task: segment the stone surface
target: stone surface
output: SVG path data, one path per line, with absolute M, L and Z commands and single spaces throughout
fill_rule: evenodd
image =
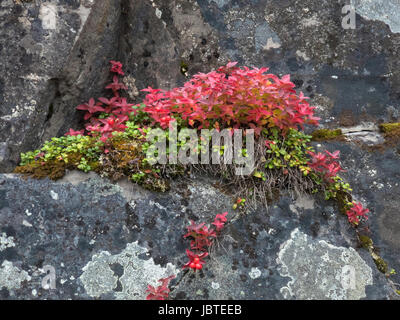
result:
M 394 298 L 394 292 L 384 275 L 378 271 L 366 250 L 355 247 L 355 233 L 349 226 L 344 216 L 339 215 L 333 203 L 318 199 L 300 197 L 294 200 L 285 195 L 267 211 L 264 207 L 245 214 L 231 211 L 232 199 L 218 190 L 210 178 L 199 178 L 174 181 L 172 191 L 163 194 L 146 191 L 134 185 L 122 182 L 113 184 L 99 177 L 75 172 L 72 179 L 75 183 L 65 181 L 56 183 L 48 180 L 24 180 L 14 175 L 1 175 L 0 180 L 0 231 L 1 237 L 0 266 L 0 298 L 5 299 L 76 299 L 80 298 L 125 299 L 145 299 L 146 284 L 157 285 L 157 280 L 175 273 L 177 277 L 172 283 L 170 296 L 176 299 L 385 299 Z M 203 270 L 195 274 L 181 269 L 186 260 L 185 250 L 190 243 L 182 237 L 190 220 L 211 222 L 215 214 L 229 210 L 229 223 L 210 251 L 210 256 Z M 43 270 L 51 268 L 55 271 L 55 287 L 45 290 L 42 280 L 48 275 Z M 349 269 L 355 278 L 349 278 Z

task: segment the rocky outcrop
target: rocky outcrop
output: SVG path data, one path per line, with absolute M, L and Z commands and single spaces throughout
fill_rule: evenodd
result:
M 343 0 L 339 1 L 317 0 L 272 1 L 266 0 L 237 1 L 233 0 L 156 0 L 32 1 L 2 0 L 0 7 L 0 172 L 11 172 L 19 160 L 19 153 L 39 147 L 47 138 L 64 134 L 70 126 L 79 130 L 81 116 L 74 107 L 93 96 L 102 95 L 104 86 L 109 80 L 109 59 L 121 60 L 126 72 L 123 81 L 131 88 L 127 93 L 132 101 L 140 102 L 142 97 L 139 90 L 147 86 L 169 88 L 182 85 L 189 76 L 201 71 L 207 72 L 229 60 L 252 66 L 268 66 L 274 74 L 290 73 L 297 88 L 309 95 L 324 128 L 342 128 L 345 140 L 314 143 L 317 149 L 340 150 L 343 167 L 348 171 L 343 175 L 353 188 L 353 195 L 371 210 L 370 223 L 374 245 L 383 259 L 399 273 L 400 261 L 397 253 L 400 246 L 398 209 L 400 152 L 400 144 L 381 145 L 384 138 L 377 128 L 382 121 L 399 121 L 400 95 L 400 35 L 399 24 L 400 8 L 396 0 Z M 203 219 L 231 208 L 231 198 L 216 193 L 208 178 L 193 182 L 178 181 L 168 194 L 149 193 L 131 184 L 114 185 L 97 177 L 84 182 L 75 182 L 82 176 L 71 173 L 60 184 L 47 181 L 22 180 L 16 176 L 3 174 L 0 183 L 0 293 L 2 298 L 98 298 L 143 298 L 145 285 L 172 273 L 177 273 L 171 296 L 178 299 L 202 298 L 273 299 L 279 298 L 374 299 L 391 297 L 394 292 L 386 278 L 378 271 L 366 249 L 359 248 L 354 234 L 335 206 L 319 199 L 295 200 L 283 195 L 268 212 L 263 208 L 245 215 L 231 216 L 231 220 L 202 277 L 187 274 L 181 270 L 185 245 L 181 235 L 189 219 Z M 38 284 L 45 276 L 45 265 L 55 267 L 57 289 L 45 290 Z M 355 7 L 355 28 L 344 29 L 342 23 L 352 11 L 342 10 L 349 2 Z M 354 288 L 341 285 L 346 272 L 354 272 L 357 280 Z M 393 282 L 400 283 L 399 274 L 389 277 Z
M 72 172 L 59 182 L 29 180 L 23 181 L 15 175 L 2 175 L 0 182 L 0 249 L 0 292 L 1 298 L 20 299 L 67 299 L 71 298 L 144 299 L 147 284 L 157 285 L 157 280 L 174 274 L 178 277 L 171 283 L 171 297 L 176 299 L 388 299 L 395 295 L 385 276 L 378 271 L 367 250 L 356 247 L 357 239 L 345 216 L 338 215 L 335 203 L 304 196 L 293 199 L 285 194 L 268 210 L 261 208 L 245 214 L 231 210 L 232 198 L 221 193 L 212 179 L 199 177 L 193 180 L 175 180 L 170 191 L 164 194 L 146 191 L 126 181 L 113 184 L 94 175 Z M 190 220 L 211 222 L 216 213 L 228 211 L 229 222 L 211 250 L 205 269 L 197 273 L 181 270 L 186 260 L 185 250 L 189 242 L 182 237 Z M 53 270 L 55 285 L 47 290 L 45 286 L 49 270 Z

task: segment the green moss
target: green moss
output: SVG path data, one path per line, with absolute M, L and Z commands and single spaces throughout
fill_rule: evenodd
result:
M 390 133 L 395 132 L 400 135 L 400 123 L 384 123 L 379 125 L 380 130 L 385 133 Z
M 331 129 L 318 129 L 320 130 L 315 130 L 312 134 L 312 140 L 315 141 L 322 141 L 334 139 L 342 136 L 342 132 L 341 129 L 329 130 Z
M 359 237 L 358 237 L 360 242 L 362 246 L 363 247 L 367 249 L 373 248 L 373 242 L 371 238 L 367 236 L 363 235 L 359 235 Z

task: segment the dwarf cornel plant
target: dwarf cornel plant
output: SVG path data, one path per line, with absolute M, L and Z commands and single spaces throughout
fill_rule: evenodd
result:
M 254 128 L 258 134 L 263 128 L 277 127 L 284 132 L 291 128 L 303 127 L 304 123 L 318 124 L 319 118 L 314 117 L 314 107 L 310 107 L 303 94 L 297 95 L 289 75 L 280 78 L 272 74 L 265 74 L 269 68 L 243 68 L 235 67 L 236 61 L 207 74 L 201 73 L 197 74 L 182 87 L 166 91 L 149 87 L 141 91 L 148 91 L 144 103 L 147 107 L 143 110 L 151 116 L 154 122 L 159 124 L 163 128 L 167 128 L 171 121 L 178 121 L 187 126 L 199 128 Z

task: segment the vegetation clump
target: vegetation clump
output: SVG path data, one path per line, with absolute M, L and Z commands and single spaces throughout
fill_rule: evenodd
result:
M 111 97 L 92 98 L 86 103 L 79 105 L 76 109 L 85 111 L 84 118 L 87 122 L 84 130 L 76 131 L 70 128 L 65 137 L 54 138 L 38 150 L 21 154 L 21 165 L 14 171 L 40 178 L 47 176 L 53 179 L 61 178 L 67 169 L 75 168 L 85 172 L 94 170 L 114 181 L 126 176 L 132 181 L 152 190 L 165 191 L 169 189 L 168 178 L 192 170 L 200 170 L 217 176 L 237 190 L 235 197 L 247 199 L 246 205 L 255 204 L 260 201 L 265 204 L 274 196 L 274 190 L 288 189 L 313 193 L 323 191 L 326 199 L 337 199 L 340 203 L 341 195 L 349 193 L 351 189 L 338 174 L 343 171 L 338 161 L 340 151 L 316 153 L 310 144 L 311 139 L 329 139 L 342 135 L 340 130 L 321 129 L 314 132 L 312 137 L 300 131 L 305 124 L 318 124 L 319 118 L 314 116 L 314 107 L 309 105 L 303 93 L 297 94 L 288 74 L 280 78 L 267 72 L 269 68 L 240 68 L 233 62 L 206 74 L 198 73 L 181 87 L 168 90 L 148 88 L 141 90 L 148 92 L 142 104 L 136 105 L 129 103 L 122 93 L 126 88 L 117 77 L 124 75 L 121 62 L 111 61 L 112 82 L 105 87 L 113 93 Z M 191 128 L 199 131 L 203 129 L 227 130 L 234 134 L 236 129 L 243 129 L 243 143 L 240 152 L 242 157 L 248 157 L 245 132 L 253 129 L 255 134 L 254 156 L 255 162 L 251 174 L 237 175 L 237 163 L 213 165 L 192 163 L 184 164 L 153 164 L 148 155 L 155 142 L 149 142 L 147 136 L 152 129 L 162 130 L 164 139 L 170 139 L 168 130 L 174 123 L 178 129 Z M 204 143 L 204 139 L 194 145 L 185 140 L 179 140 L 176 152 L 192 147 L 197 154 L 208 151 L 226 154 L 223 146 Z M 366 219 L 365 211 L 350 201 L 344 201 L 343 210 L 353 225 L 357 225 L 362 218 Z M 174 153 L 167 148 L 168 157 Z

